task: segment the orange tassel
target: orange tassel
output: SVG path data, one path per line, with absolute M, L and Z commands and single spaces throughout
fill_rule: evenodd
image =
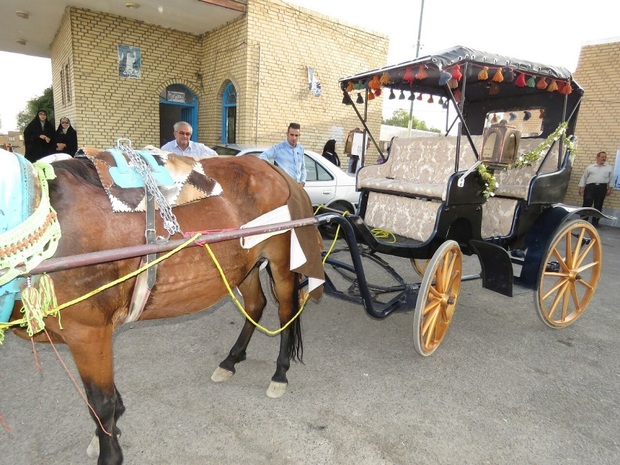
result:
M 374 89 L 378 89 L 381 85 L 380 81 L 378 76 L 375 75 L 370 81 L 368 85 L 368 87 L 374 90 Z
M 391 79 L 388 73 L 386 72 L 384 72 L 380 79 L 380 83 L 384 85 L 386 85 L 390 83 L 391 81 Z
M 349 92 L 353 91 L 354 87 L 353 82 L 351 81 L 349 81 L 345 90 L 347 91 L 345 92 Z
M 367 100 L 369 101 L 374 99 L 375 97 L 375 95 L 371 89 L 368 93 L 368 95 Z
M 492 79 L 495 82 L 503 82 L 504 78 L 502 72 L 502 68 L 499 68 L 495 74 Z
M 420 66 L 416 75 L 416 79 L 421 80 L 427 78 L 427 74 L 424 66 Z
M 486 80 L 489 78 L 488 73 L 489 68 L 488 66 L 484 66 L 480 72 L 478 74 L 478 79 L 481 80 Z
M 548 93 L 549 92 L 553 92 L 558 90 L 558 86 L 556 81 L 554 80 L 553 79 L 547 88 Z
M 449 80 L 448 84 L 451 89 L 454 89 L 458 87 L 458 82 L 455 78 Z
M 537 82 L 536 87 L 541 90 L 542 90 L 546 89 L 548 85 L 545 78 L 544 77 L 540 77 Z

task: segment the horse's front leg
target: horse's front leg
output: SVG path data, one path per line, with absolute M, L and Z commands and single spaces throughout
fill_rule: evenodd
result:
M 112 327 L 86 328 L 80 331 L 77 338 L 71 337 L 66 338 L 84 386 L 90 408 L 90 412 L 96 424 L 96 434 L 99 444 L 99 452 L 98 465 L 120 465 L 123 461 L 122 451 L 118 439 L 119 431 L 116 426 L 116 422 L 124 411 L 122 400 L 114 384 L 113 374 Z M 89 454 L 96 454 L 97 449 L 92 443 L 89 449 Z M 72 331 L 73 335 L 78 331 Z
M 235 365 L 240 362 L 246 359 L 246 351 L 252 336 L 255 330 L 255 325 L 246 319 L 244 325 L 240 334 L 228 355 L 219 365 L 213 373 L 211 379 L 215 382 L 222 382 L 231 378 L 236 372 Z M 257 323 L 261 318 L 266 302 L 260 283 L 260 272 L 258 267 L 254 267 L 238 287 L 243 297 L 245 310 L 248 315 Z

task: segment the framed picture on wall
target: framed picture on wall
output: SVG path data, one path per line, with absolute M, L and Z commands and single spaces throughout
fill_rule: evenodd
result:
M 118 69 L 119 77 L 132 78 L 141 78 L 141 48 L 120 44 L 117 46 L 118 56 Z

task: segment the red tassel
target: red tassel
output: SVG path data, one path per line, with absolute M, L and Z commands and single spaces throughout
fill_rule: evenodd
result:
M 495 74 L 492 79 L 495 82 L 503 82 L 504 78 L 502 72 L 502 68 L 499 68 Z
M 460 89 L 457 89 L 454 93 L 454 98 L 457 103 L 460 103 L 461 97 L 461 93 Z
M 424 66 L 420 66 L 416 75 L 416 79 L 421 80 L 427 78 L 427 74 Z
M 544 77 L 540 77 L 537 82 L 536 85 L 536 87 L 541 90 L 542 90 L 546 89 L 548 85 L 545 78 Z
M 433 97 L 434 96 L 430 95 L 427 101 L 429 103 L 433 103 L 434 101 Z
M 452 78 L 456 80 L 457 81 L 461 80 L 462 76 L 462 72 L 460 70 L 460 64 L 459 66 L 458 64 L 454 66 L 451 72 Z
M 515 85 L 518 87 L 526 87 L 527 84 L 526 83 L 525 75 L 522 73 L 521 72 L 515 81 Z
M 560 93 L 564 95 L 568 95 L 572 93 L 572 89 L 573 90 L 571 85 L 570 82 L 564 82 L 562 86 L 559 90 Z
M 420 93 L 416 99 L 418 100 L 422 100 L 423 96 L 422 98 L 422 93 Z
M 382 94 L 382 90 L 379 88 L 374 91 L 375 96 L 378 97 Z
M 403 81 L 408 82 L 411 86 L 412 82 L 413 84 L 414 76 L 412 72 L 411 67 L 407 67 L 406 70 L 406 71 L 403 77 Z

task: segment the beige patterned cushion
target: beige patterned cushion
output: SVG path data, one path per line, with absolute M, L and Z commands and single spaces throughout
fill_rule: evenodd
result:
M 399 138 L 393 142 L 390 156 L 387 162 L 383 164 L 364 167 L 358 174 L 358 189 L 378 189 L 398 193 L 406 193 L 430 197 L 445 200 L 448 179 L 454 171 L 457 138 L 454 136 Z M 463 137 L 461 143 L 459 170 L 466 170 L 476 161 L 474 153 L 467 139 Z M 482 136 L 474 136 L 473 140 L 478 148 L 482 143 Z
M 496 197 L 490 197 L 485 204 L 482 205 L 482 216 L 481 235 L 483 239 L 500 236 L 506 236 L 510 233 L 515 212 L 518 201 L 513 199 L 500 198 Z
M 436 219 L 441 203 L 433 201 L 403 197 L 395 195 L 371 192 L 368 198 L 367 207 L 364 221 L 370 228 L 380 228 L 408 238 L 423 242 L 429 239 L 434 229 Z
M 531 165 L 520 168 L 512 168 L 500 170 L 496 170 L 495 174 L 498 185 L 494 195 L 523 199 L 527 199 L 530 184 L 538 169 L 542 161 L 543 157 Z M 536 138 L 534 139 L 521 139 L 519 149 L 519 154 L 527 154 L 535 150 L 545 139 Z

